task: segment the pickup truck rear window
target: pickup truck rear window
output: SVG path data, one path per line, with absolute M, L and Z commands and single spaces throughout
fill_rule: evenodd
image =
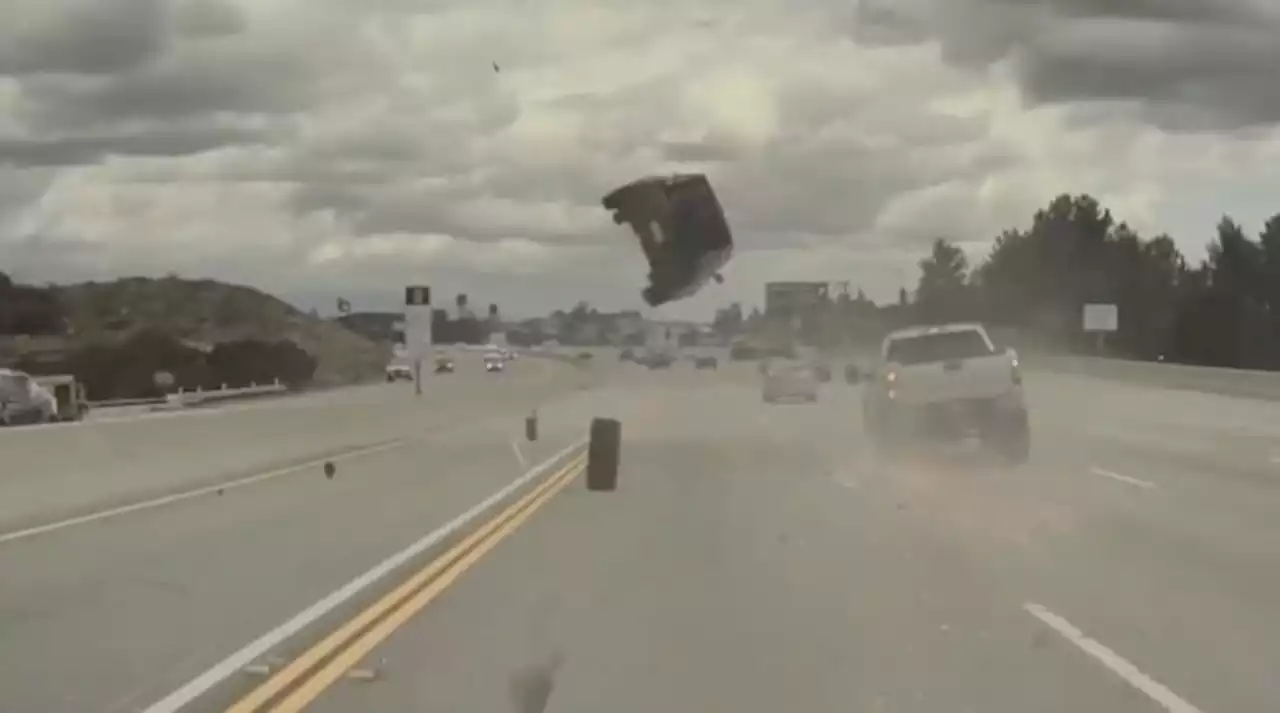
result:
M 889 342 L 886 361 L 907 365 L 963 359 L 988 356 L 993 353 L 980 332 L 973 330 L 934 333 L 898 339 Z

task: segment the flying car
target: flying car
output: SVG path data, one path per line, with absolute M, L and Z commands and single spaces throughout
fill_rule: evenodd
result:
M 603 206 L 612 213 L 615 224 L 628 224 L 639 240 L 650 266 L 649 285 L 643 289 L 642 296 L 647 304 L 654 307 L 691 296 L 713 279 L 718 283 L 724 282 L 719 272 L 731 259 L 733 248 L 732 235 L 721 206 L 706 176 L 701 174 L 676 174 L 669 176 L 653 176 L 642 178 L 615 189 L 602 199 Z

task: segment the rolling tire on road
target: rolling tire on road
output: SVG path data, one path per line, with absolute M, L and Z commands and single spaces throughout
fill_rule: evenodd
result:
M 586 474 L 587 487 L 589 491 L 610 492 L 616 490 L 620 463 L 621 435 L 621 424 L 617 419 L 595 418 L 591 423 L 588 447 Z

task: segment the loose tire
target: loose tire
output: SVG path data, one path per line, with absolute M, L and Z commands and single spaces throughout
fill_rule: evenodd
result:
M 620 463 L 621 431 L 621 423 L 615 419 L 595 418 L 591 423 L 588 451 L 586 475 L 588 490 L 608 492 L 616 490 Z

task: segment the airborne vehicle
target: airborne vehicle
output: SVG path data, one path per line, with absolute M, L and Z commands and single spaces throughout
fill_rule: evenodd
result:
M 677 174 L 669 176 L 652 176 L 639 179 L 616 189 L 602 199 L 603 206 L 612 213 L 615 224 L 628 224 L 639 240 L 650 266 L 649 285 L 643 289 L 642 296 L 647 304 L 654 307 L 693 295 L 710 280 L 723 281 L 719 273 L 732 256 L 733 246 L 732 236 L 722 208 L 706 176 L 701 174 Z

